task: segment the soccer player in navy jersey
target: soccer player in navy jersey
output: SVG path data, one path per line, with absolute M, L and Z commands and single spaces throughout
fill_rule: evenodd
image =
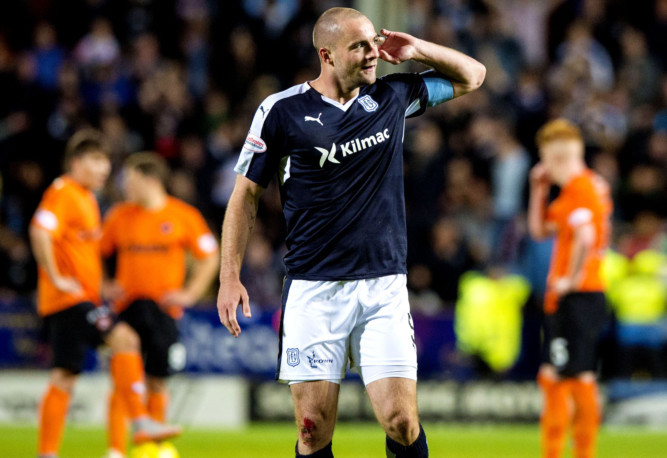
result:
M 248 294 L 239 278 L 246 245 L 256 217 L 259 197 L 274 175 L 278 177 L 287 230 L 286 277 L 283 290 L 279 356 L 277 380 L 291 384 L 298 434 L 295 457 L 333 457 L 331 442 L 336 418 L 339 385 L 347 366 L 360 373 L 376 415 L 386 434 L 387 457 L 428 457 L 426 437 L 418 419 L 416 393 L 417 361 L 406 284 L 406 260 L 407 244 L 402 167 L 404 119 L 423 113 L 426 108 L 475 90 L 482 84 L 486 69 L 481 63 L 452 49 L 384 28 L 378 35 L 369 19 L 355 9 L 333 8 L 324 12 L 314 26 L 313 42 L 321 61 L 320 77 L 267 97 L 257 109 L 235 170 L 239 173 L 223 223 L 220 286 L 217 306 L 222 324 L 236 337 L 242 332 L 235 315 L 240 304 L 245 316 L 251 316 Z M 412 59 L 435 69 L 421 74 L 394 74 L 376 79 L 378 58 L 396 64 Z

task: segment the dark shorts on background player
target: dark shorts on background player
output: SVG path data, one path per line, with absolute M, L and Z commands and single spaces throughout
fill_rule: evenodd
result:
M 178 346 L 179 333 L 176 320 L 162 310 L 153 300 L 141 299 L 133 302 L 119 314 L 118 319 L 127 323 L 139 334 L 146 374 L 157 377 L 165 377 L 182 368 L 184 362 L 183 357 L 175 354 L 175 350 Z
M 568 294 L 560 298 L 556 313 L 545 316 L 544 327 L 543 353 L 542 357 L 543 361 L 553 365 L 562 377 L 572 377 L 583 372 L 590 371 L 596 372 L 597 366 L 597 353 L 599 339 L 608 318 L 604 294 L 600 292 L 578 292 Z
M 105 338 L 115 324 L 115 317 L 107 306 L 96 306 L 90 302 L 82 302 L 59 312 L 45 316 L 44 321 L 53 353 L 52 360 L 52 367 L 62 368 L 77 374 L 83 370 L 87 348 L 96 347 L 104 343 Z

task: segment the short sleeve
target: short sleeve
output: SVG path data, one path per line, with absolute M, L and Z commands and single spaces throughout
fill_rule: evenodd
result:
M 277 172 L 284 151 L 283 134 L 280 121 L 280 117 L 274 104 L 269 96 L 260 106 L 255 114 L 234 170 L 244 176 L 263 187 L 267 187 L 271 179 Z
M 427 106 L 432 107 L 450 100 L 454 98 L 454 89 L 450 80 L 440 73 L 433 70 L 431 70 L 421 73 L 421 75 L 427 88 L 428 96 Z
M 406 118 L 422 115 L 428 104 L 428 91 L 422 75 L 415 73 L 396 73 L 380 78 L 391 87 L 404 108 Z
M 567 209 L 567 226 L 574 228 L 593 222 L 595 218 L 595 214 L 599 208 L 599 200 L 591 181 L 589 180 L 579 179 L 572 188 L 569 197 L 570 204 Z
M 573 229 L 585 224 L 593 222 L 595 215 L 597 198 L 593 189 L 587 180 L 578 180 L 568 187 L 567 191 L 558 198 L 549 208 L 547 215 L 547 220 L 555 222 L 561 227 L 568 227 Z
M 568 216 L 567 222 L 570 227 L 575 228 L 593 222 L 593 212 L 591 209 L 584 207 L 578 207 L 571 211 Z
M 59 238 L 61 235 L 66 224 L 69 208 L 66 188 L 60 187 L 54 185 L 46 191 L 32 219 L 31 224 L 46 230 L 50 233 L 53 238 Z
M 200 212 L 194 208 L 188 208 L 184 215 L 184 219 L 187 225 L 185 246 L 197 259 L 203 259 L 217 252 L 218 246 L 217 240 L 211 232 L 206 222 Z

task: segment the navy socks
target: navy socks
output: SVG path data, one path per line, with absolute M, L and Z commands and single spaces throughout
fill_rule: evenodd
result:
M 404 446 L 386 436 L 386 454 L 387 458 L 429 458 L 428 447 L 425 432 L 420 424 L 420 432 L 418 437 L 410 446 Z M 307 455 L 302 455 L 298 453 L 298 441 L 295 450 L 295 458 L 333 458 L 332 447 L 332 442 L 323 448 L 314 453 Z
M 386 454 L 387 458 L 428 458 L 428 446 L 425 433 L 420 423 L 420 432 L 418 437 L 410 446 L 404 446 L 393 440 L 388 435 L 386 438 Z
M 319 450 L 314 453 L 307 455 L 303 455 L 299 454 L 298 449 L 298 440 L 295 449 L 295 458 L 333 458 L 332 447 L 332 441 L 326 446 L 322 449 Z

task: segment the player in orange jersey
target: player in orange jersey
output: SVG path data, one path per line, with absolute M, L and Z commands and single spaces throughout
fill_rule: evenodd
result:
M 595 373 L 597 343 L 606 318 L 606 308 L 601 277 L 600 264 L 608 244 L 612 206 L 608 184 L 586 167 L 584 160 L 584 143 L 579 129 L 563 118 L 548 123 L 538 131 L 536 139 L 541 161 L 531 170 L 528 222 L 531 236 L 538 240 L 554 235 L 555 242 L 549 271 L 545 298 L 544 361 L 538 373 L 538 382 L 544 394 L 544 407 L 541 420 L 542 456 L 552 458 L 562 456 L 566 436 L 571 420 L 574 454 L 575 458 L 590 458 L 595 456 L 597 434 L 600 420 L 600 411 Z M 547 206 L 549 190 L 552 183 L 562 188 L 557 198 Z M 574 405 L 574 411 L 570 413 L 570 405 Z
M 210 285 L 218 269 L 217 243 L 200 212 L 184 202 L 168 195 L 165 186 L 170 171 L 164 159 L 154 153 L 144 152 L 131 155 L 124 164 L 124 189 L 127 201 L 116 205 L 106 215 L 103 227 L 102 252 L 107 257 L 116 252 L 115 293 L 114 309 L 120 320 L 130 325 L 139 334 L 147 377 L 148 407 L 152 419 L 164 422 L 168 402 L 166 379 L 173 371 L 181 369 L 184 363 L 184 348 L 178 341 L 177 319 L 183 315 L 183 308 L 194 305 Z M 114 392 L 111 397 L 109 415 L 109 435 L 110 455 L 125 453 L 126 422 L 127 414 L 120 401 L 120 393 Z M 195 259 L 192 271 L 186 281 L 186 252 L 191 253 Z
M 162 425 L 150 419 L 144 401 L 144 374 L 139 351 L 139 341 L 135 332 L 127 324 L 116 323 L 106 307 L 100 306 L 100 290 L 102 282 L 102 272 L 99 245 L 101 230 L 99 209 L 93 192 L 103 186 L 110 172 L 110 164 L 105 141 L 100 132 L 89 128 L 78 132 L 68 141 L 65 154 L 67 172 L 56 180 L 46 191 L 31 223 L 30 234 L 33 250 L 38 266 L 38 312 L 44 319 L 53 353 L 53 368 L 50 373 L 49 385 L 40 405 L 38 451 L 40 457 L 57 457 L 64 428 L 70 398 L 84 363 L 86 348 L 106 343 L 112 349 L 111 371 L 115 388 L 121 395 L 133 420 L 134 442 L 163 439 L 180 434 L 180 428 Z

